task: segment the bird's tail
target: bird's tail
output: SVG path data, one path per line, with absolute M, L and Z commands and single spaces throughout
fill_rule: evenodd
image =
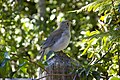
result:
M 40 60 L 41 62 L 43 58 L 45 53 L 45 49 L 44 48 L 40 48 L 42 49 L 39 51 L 39 53 L 41 56 L 40 55 Z

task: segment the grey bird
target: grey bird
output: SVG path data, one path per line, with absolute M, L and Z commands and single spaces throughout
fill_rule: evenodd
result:
M 50 35 L 45 41 L 42 46 L 40 51 L 41 55 L 40 59 L 41 61 L 43 57 L 46 50 L 56 52 L 60 51 L 66 48 L 68 45 L 70 41 L 71 36 L 70 31 L 70 21 L 66 20 L 65 20 L 61 22 L 58 29 L 52 32 Z

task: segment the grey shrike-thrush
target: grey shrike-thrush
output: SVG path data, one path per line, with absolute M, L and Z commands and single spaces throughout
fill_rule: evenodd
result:
M 43 57 L 46 49 L 48 49 L 50 51 L 57 52 L 62 50 L 66 48 L 68 45 L 70 41 L 71 36 L 70 31 L 70 21 L 66 20 L 65 20 L 61 22 L 58 29 L 52 32 L 50 35 L 43 44 L 40 51 L 41 55 L 40 59 L 41 61 Z

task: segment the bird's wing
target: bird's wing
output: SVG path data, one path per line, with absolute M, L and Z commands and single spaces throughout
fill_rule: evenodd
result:
M 45 53 L 44 53 L 46 48 L 50 47 L 51 46 L 57 41 L 58 41 L 58 40 L 62 35 L 63 32 L 60 30 L 61 31 L 55 30 L 57 31 L 52 32 L 50 35 L 43 44 L 39 53 L 40 54 L 41 54 L 40 60 L 42 60 Z
M 62 35 L 63 31 L 59 29 L 55 31 L 50 34 L 50 35 L 43 44 L 43 47 L 46 48 L 52 46 Z M 59 31 L 58 32 L 58 30 L 59 30 Z

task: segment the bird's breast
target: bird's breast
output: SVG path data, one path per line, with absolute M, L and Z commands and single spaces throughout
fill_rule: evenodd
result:
M 54 45 L 50 47 L 51 49 L 52 50 L 56 52 L 64 49 L 67 47 L 70 41 L 70 36 L 71 38 L 70 33 L 71 32 L 64 32 L 61 37 L 61 38 L 57 40 L 59 41 L 56 41 Z

